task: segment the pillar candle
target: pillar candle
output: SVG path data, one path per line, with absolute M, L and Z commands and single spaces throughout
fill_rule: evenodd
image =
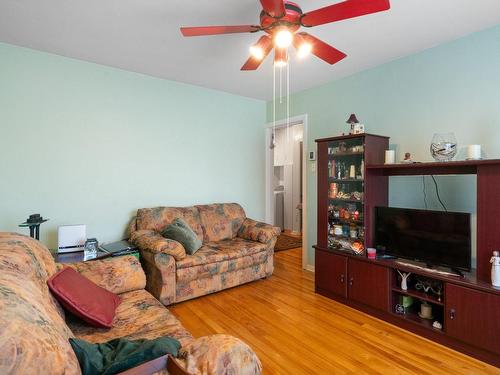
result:
M 467 146 L 467 159 L 472 159 L 472 160 L 476 159 L 481 159 L 481 145 L 471 145 Z
M 393 150 L 386 150 L 385 153 L 385 164 L 394 164 L 395 162 L 395 151 Z

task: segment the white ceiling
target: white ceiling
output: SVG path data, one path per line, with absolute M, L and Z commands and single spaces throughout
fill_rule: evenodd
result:
M 272 67 L 270 58 L 255 72 L 243 72 L 239 70 L 248 56 L 248 47 L 258 38 L 258 34 L 241 34 L 188 38 L 183 38 L 179 31 L 179 26 L 196 26 L 226 24 L 257 24 L 260 5 L 259 0 L 145 0 L 0 0 L 0 41 L 154 76 L 193 84 L 260 99 L 270 99 L 272 95 Z M 346 53 L 348 57 L 336 65 L 331 66 L 314 57 L 303 60 L 293 58 L 290 66 L 292 91 L 300 91 L 440 44 L 500 23 L 500 0 L 391 0 L 391 11 L 316 27 L 307 31 Z M 334 3 L 339 0 L 297 1 L 305 12 Z

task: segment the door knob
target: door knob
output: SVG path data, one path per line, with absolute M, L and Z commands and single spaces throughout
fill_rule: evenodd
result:
M 455 309 L 450 309 L 450 313 L 449 314 L 450 320 L 454 320 L 456 316 L 456 312 Z
M 342 274 L 340 276 L 340 282 L 343 283 L 345 282 L 345 276 L 346 275 Z
M 354 279 L 352 276 L 349 280 L 349 286 L 353 286 L 353 283 Z

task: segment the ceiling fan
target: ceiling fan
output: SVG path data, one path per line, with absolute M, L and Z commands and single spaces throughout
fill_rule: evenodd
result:
M 346 54 L 315 37 L 305 32 L 299 31 L 301 27 L 307 28 L 387 10 L 390 8 L 390 0 L 347 0 L 306 13 L 303 13 L 299 5 L 287 0 L 260 0 L 263 9 L 260 14 L 260 25 L 181 27 L 182 34 L 187 37 L 236 33 L 252 33 L 263 31 L 268 34 L 262 36 L 250 49 L 250 56 L 240 70 L 256 70 L 275 46 L 274 64 L 278 66 L 285 66 L 288 60 L 287 49 L 292 44 L 297 49 L 299 57 L 303 57 L 311 53 L 330 64 L 334 64 L 345 58 Z

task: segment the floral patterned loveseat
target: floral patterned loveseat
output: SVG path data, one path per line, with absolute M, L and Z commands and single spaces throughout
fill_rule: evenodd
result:
M 249 219 L 240 205 L 235 203 L 200 205 L 188 207 L 160 207 L 139 209 L 129 228 L 129 240 L 139 247 L 144 270 L 147 276 L 146 289 L 165 305 L 169 305 L 270 276 L 273 271 L 273 260 L 274 248 L 280 228 Z M 194 255 L 187 255 L 182 245 L 175 241 L 163 237 L 160 232 L 178 216 L 187 222 L 204 245 Z
M 81 374 L 79 364 L 68 340 L 72 336 L 92 342 L 102 342 L 121 337 L 132 339 L 150 339 L 162 336 L 172 336 L 181 342 L 179 365 L 190 374 L 234 374 L 257 375 L 261 373 L 261 364 L 254 352 L 242 341 L 232 336 L 219 334 L 195 339 L 163 305 L 144 289 L 146 281 L 144 273 L 138 260 L 132 256 L 125 256 L 69 265 L 102 287 L 119 295 L 123 301 L 119 306 L 111 329 L 94 328 L 65 314 L 58 302 L 52 296 L 47 286 L 47 279 L 63 266 L 55 263 L 48 249 L 38 241 L 19 234 L 0 232 L 0 375 L 19 374 L 67 375 Z M 164 368 L 156 374 L 169 374 Z

